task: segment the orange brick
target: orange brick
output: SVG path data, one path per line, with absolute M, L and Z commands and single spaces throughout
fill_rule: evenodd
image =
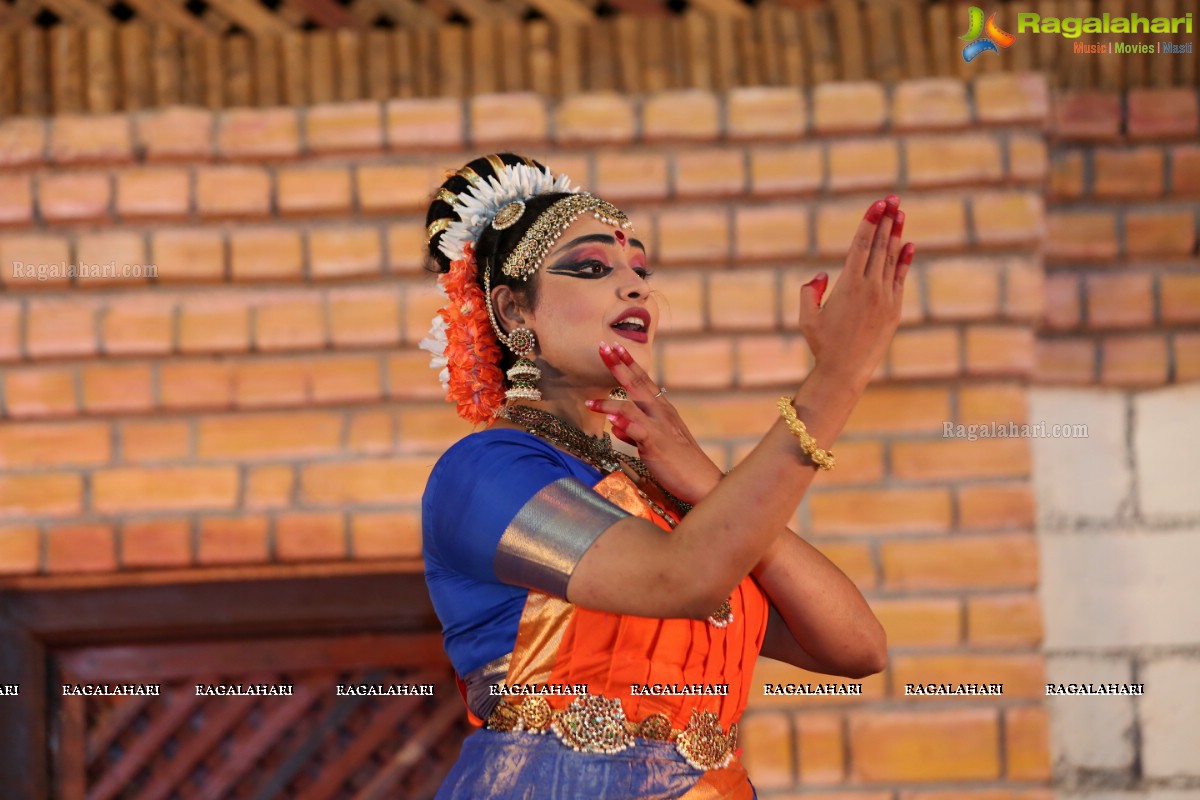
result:
M 927 432 L 940 434 L 943 429 L 943 422 L 950 419 L 950 395 L 945 389 L 922 387 L 905 388 L 889 386 L 885 388 L 871 387 L 860 399 L 845 427 L 846 433 L 910 433 Z
M 93 327 L 98 305 L 93 300 L 65 299 L 61 300 L 33 300 L 28 303 L 26 315 L 26 350 L 31 357 L 90 355 L 98 351 Z
M 196 200 L 199 213 L 204 216 L 222 218 L 253 217 L 263 217 L 271 214 L 271 175 L 265 168 L 254 166 L 225 166 L 221 167 L 208 167 L 198 170 L 196 177 Z
M 661 366 L 662 384 L 674 388 L 727 388 L 733 386 L 733 348 L 731 339 L 727 337 L 706 337 L 701 338 L 673 339 L 662 344 Z
M 967 604 L 967 630 L 968 638 L 971 644 L 1014 647 L 1039 644 L 1042 640 L 1043 632 L 1041 605 L 1035 593 L 988 595 L 969 598 Z
M 750 182 L 753 195 L 772 195 L 816 192 L 825 184 L 824 169 L 821 148 L 815 144 L 754 147 L 750 149 Z
M 1082 310 L 1082 282 L 1079 276 L 1072 272 L 1062 272 L 1047 275 L 1045 285 L 1046 306 L 1043 321 L 1048 328 L 1062 330 L 1074 329 L 1080 325 Z
M 999 730 L 995 711 L 988 709 L 955 709 L 946 711 L 916 712 L 892 711 L 853 715 L 850 719 L 850 775 L 855 781 L 914 781 L 992 779 L 1000 777 L 999 746 Z
M 1034 243 L 1042 240 L 1045 230 L 1045 215 L 1042 200 L 1037 194 L 1026 192 L 1010 192 L 1006 193 L 981 193 L 972 197 L 976 236 L 979 242 L 986 245 L 1011 245 L 1021 243 Z
M 117 566 L 115 540 L 113 528 L 107 524 L 96 523 L 55 526 L 47 530 L 46 571 L 54 574 L 116 571 Z
M 120 171 L 116 178 L 116 207 L 118 215 L 123 219 L 163 219 L 186 216 L 190 209 L 190 176 L 187 170 L 179 168 L 147 167 Z
M 277 558 L 285 561 L 341 559 L 346 557 L 346 535 L 343 517 L 341 513 L 291 513 L 280 515 L 276 521 L 275 541 Z
M 154 406 L 151 370 L 147 365 L 98 363 L 84 365 L 81 369 L 82 395 L 83 408 L 90 413 L 112 413 L 144 411 Z
M 562 100 L 554 112 L 556 142 L 569 145 L 607 143 L 627 144 L 633 140 L 636 126 L 635 113 L 629 98 L 614 92 L 597 92 L 571 95 Z
M 104 353 L 122 355 L 149 354 L 160 354 L 169 352 L 172 347 L 172 328 L 174 316 L 174 300 L 151 296 L 135 296 L 115 299 L 101 312 L 101 345 Z
M 81 476 L 77 474 L 43 473 L 16 475 L 0 475 L 0 517 L 52 517 L 79 515 L 83 502 L 83 489 Z
M 1130 256 L 1156 255 L 1161 256 L 1188 257 L 1196 252 L 1197 240 L 1194 211 L 1189 209 L 1176 212 L 1129 212 L 1126 216 L 1126 249 Z
M 757 712 L 745 716 L 739 723 L 739 743 L 743 748 L 742 759 L 745 767 L 756 787 L 766 789 L 790 786 L 795 779 L 794 750 L 792 728 L 788 715 L 778 712 Z
M 240 408 L 253 408 L 300 404 L 307 399 L 308 370 L 306 364 L 297 359 L 245 362 L 238 364 L 233 371 L 232 383 L 236 406 Z
M 1165 336 L 1156 332 L 1122 337 L 1106 337 L 1102 343 L 1101 382 L 1107 385 L 1122 386 L 1158 386 L 1164 384 L 1167 378 L 1167 349 Z
M 418 514 L 402 513 L 366 513 L 353 515 L 351 522 L 352 550 L 355 558 L 363 559 L 382 558 L 419 558 L 421 554 L 421 528 Z
M 1082 91 L 1058 91 L 1055 96 L 1051 129 L 1057 138 L 1072 140 L 1115 140 L 1119 137 L 1122 122 L 1121 95 L 1116 92 Z
M 891 377 L 899 379 L 939 377 L 958 375 L 961 370 L 960 357 L 960 338 L 957 329 L 950 327 L 932 327 L 901 330 L 897 332 L 889 348 L 888 361 Z
M 808 348 L 802 337 L 790 335 L 765 334 L 739 337 L 736 342 L 738 386 L 780 386 L 793 387 L 798 386 L 808 372 L 810 360 Z
M 812 672 L 761 656 L 755 666 L 754 680 L 749 693 L 749 705 L 755 709 L 774 709 L 795 710 L 798 703 L 802 703 L 804 711 L 797 716 L 813 712 L 819 708 L 829 709 L 840 707 L 859 705 L 884 698 L 886 690 L 884 673 L 872 675 L 860 680 L 854 680 Z M 764 685 L 781 683 L 821 685 L 834 684 L 861 684 L 861 695 L 843 694 L 808 695 L 801 698 L 775 695 L 765 695 Z
M 212 156 L 214 147 L 214 116 L 212 112 L 198 108 L 172 107 L 165 109 L 141 112 L 135 118 L 139 151 L 147 160 L 204 159 Z
M 346 447 L 353 452 L 378 455 L 392 452 L 396 447 L 396 416 L 389 410 L 369 410 L 354 413 L 349 422 L 346 439 Z
M 64 287 L 70 283 L 63 266 L 71 262 L 69 242 L 63 237 L 38 234 L 15 234 L 8 236 L 0 236 L 0 265 L 5 265 L 0 271 L 0 278 L 6 285 L 14 287 Z
M 1020 326 L 971 325 L 966 329 L 966 352 L 968 372 L 975 375 L 1029 375 L 1035 368 L 1035 338 L 1032 328 Z
M 447 148 L 461 149 L 464 143 L 463 102 L 457 98 L 415 98 L 393 99 L 387 101 L 385 109 L 388 147 L 392 150 L 411 149 L 422 154 L 431 150 Z
M 1151 275 L 1143 273 L 1112 274 L 1087 276 L 1086 287 L 1088 306 L 1088 326 L 1094 328 L 1109 328 L 1142 327 L 1153 324 L 1154 310 L 1154 293 Z
M 709 277 L 709 326 L 716 330 L 751 330 L 772 329 L 777 326 L 775 303 L 777 272 L 767 269 L 741 269 L 743 270 L 714 272 Z
M 108 463 L 112 457 L 111 432 L 107 423 L 34 423 L 12 424 L 0 427 L 0 468 L 22 468 L 67 465 L 89 466 Z
M 824 474 L 821 479 L 822 485 L 830 487 L 859 484 L 875 484 L 882 480 L 884 474 L 883 459 L 883 447 L 881 442 L 874 441 L 850 440 L 838 442 L 836 447 L 838 460 L 837 469 L 830 473 Z
M 305 116 L 306 134 L 306 143 L 309 150 L 318 154 L 377 151 L 383 149 L 384 125 L 381 103 L 374 101 L 319 104 L 308 108 Z
M 165 511 L 232 508 L 237 500 L 239 479 L 237 467 L 232 466 L 208 467 L 162 467 L 146 468 L 130 467 L 96 471 L 92 477 L 92 509 L 101 513 L 122 513 L 144 511 Z
M 292 500 L 296 483 L 295 469 L 290 465 L 269 465 L 271 466 L 251 467 L 247 470 L 244 505 L 251 509 L 285 508 L 293 505 Z
M 50 139 L 49 154 L 52 161 L 62 163 L 129 161 L 133 157 L 131 119 L 124 113 L 111 114 L 58 114 L 50 121 Z
M 388 397 L 408 400 L 431 399 L 444 400 L 444 393 L 437 378 L 437 372 L 429 366 L 430 355 L 424 351 L 414 349 L 388 354 L 387 371 Z
M 197 562 L 204 565 L 222 565 L 263 562 L 269 560 L 268 521 L 265 517 L 244 516 L 240 517 L 206 517 L 200 522 Z
M 996 484 L 986 483 L 961 487 L 958 491 L 958 503 L 960 526 L 965 529 L 1030 528 L 1035 522 L 1035 509 L 1032 488 L 1027 484 Z
M 193 281 L 216 282 L 224 280 L 226 269 L 226 248 L 223 234 L 217 230 L 189 229 L 157 231 L 151 235 L 151 254 L 153 262 L 159 267 L 158 279 L 162 282 L 186 282 Z
M 270 458 L 310 456 L 332 453 L 339 449 L 342 425 L 341 415 L 332 412 L 223 415 L 201 418 L 197 424 L 196 457 L 206 459 L 243 461 Z
M 712 92 L 695 89 L 660 92 L 649 96 L 644 101 L 642 111 L 643 117 L 642 136 L 644 141 L 685 140 L 712 140 L 718 137 L 720 130 L 720 111 L 718 101 Z
M 730 90 L 727 96 L 728 131 L 730 138 L 737 139 L 743 138 L 752 139 L 775 138 L 794 139 L 800 137 L 807 129 L 807 111 L 804 92 L 798 88 L 756 86 L 752 87 L 736 87 Z
M 17 301 L 0 302 L 0 360 L 16 360 L 20 358 L 21 354 L 22 322 L 22 307 L 18 302 Z
M 201 361 L 168 362 L 159 366 L 160 399 L 164 409 L 205 409 L 226 408 L 230 406 L 233 398 L 232 369 L 228 363 L 203 360 Z
M 1117 255 L 1116 222 L 1112 211 L 1052 211 L 1046 214 L 1046 232 L 1045 253 L 1049 259 L 1079 260 L 1114 260 Z
M 18 166 L 43 162 L 46 158 L 47 131 L 48 125 L 46 119 L 30 117 L 10 117 L 0 122 L 0 166 Z
M 32 182 L 29 175 L 0 175 L 0 226 L 17 225 L 27 225 L 33 220 Z
M 799 780 L 802 785 L 824 785 L 841 782 L 844 778 L 846 756 L 843 738 L 843 720 L 839 713 L 799 713 L 795 718 Z
M 1164 151 L 1159 147 L 1138 147 L 1129 150 L 1097 149 L 1093 155 L 1094 184 L 1093 189 L 1095 196 L 1103 198 L 1143 198 L 1160 196 L 1163 192 L 1164 162 Z
M 924 270 L 930 317 L 934 319 L 974 319 L 995 317 L 999 309 L 1000 301 L 999 265 L 993 261 L 974 259 L 943 259 L 928 265 Z
M 352 203 L 351 173 L 343 168 L 322 168 L 300 167 L 280 169 L 277 173 L 278 187 L 278 205 L 281 213 L 291 215 L 334 213 L 344 214 L 350 211 Z
M 1095 342 L 1088 338 L 1067 338 L 1063 339 L 1039 339 L 1036 345 L 1036 364 L 1035 377 L 1039 383 L 1064 384 L 1089 384 L 1096 380 L 1097 355 Z
M 319 505 L 366 504 L 394 504 L 419 500 L 432 465 L 425 457 L 411 460 L 389 459 L 367 459 L 349 462 L 310 464 L 301 469 L 301 495 L 304 502 Z
M 232 109 L 221 112 L 217 117 L 216 138 L 218 153 L 227 158 L 265 159 L 270 158 L 293 158 L 300 154 L 300 130 L 297 110 L 292 108 L 270 108 L 266 109 Z
M 1048 195 L 1052 200 L 1079 199 L 1084 195 L 1084 160 L 1082 152 L 1059 150 L 1052 155 L 1049 178 Z
M 1031 323 L 1040 322 L 1045 312 L 1046 277 L 1040 259 L 1030 258 L 1014 258 L 1006 261 L 1004 265 L 1004 316 L 1009 319 L 1024 320 Z
M 595 185 L 597 194 L 613 202 L 621 202 L 626 200 L 659 199 L 666 197 L 668 192 L 668 168 L 666 155 L 648 152 L 597 152 L 595 156 Z
M 1022 73 L 995 73 L 982 75 L 974 81 L 974 91 L 976 112 L 978 120 L 986 123 L 1043 122 L 1049 114 L 1049 99 L 1046 77 L 1039 72 Z
M 1174 338 L 1175 366 L 1176 370 L 1175 375 L 1176 380 L 1180 382 L 1195 380 L 1200 378 L 1200 334 L 1186 333 L 1177 333 Z
M 296 230 L 262 228 L 258 229 L 238 229 L 231 234 L 230 256 L 231 260 L 231 274 L 234 280 L 298 280 L 303 274 L 303 250 L 300 232 Z
M 1132 140 L 1182 138 L 1195 140 L 1200 122 L 1200 112 L 1195 91 L 1191 88 L 1167 89 L 1146 89 L 1136 88 L 1130 90 L 1127 97 L 1128 111 L 1127 133 Z
M 964 83 L 953 78 L 926 78 L 899 82 L 894 89 L 892 109 L 892 125 L 898 129 L 932 129 L 965 127 L 970 121 L 970 113 Z
M 896 598 L 874 600 L 870 606 L 886 631 L 888 644 L 892 647 L 944 645 L 954 645 L 960 642 L 962 613 L 959 600 L 955 598 Z
M 872 188 L 889 188 L 897 185 L 899 172 L 899 157 L 896 141 L 886 138 L 850 139 L 831 142 L 829 146 L 829 158 L 830 170 L 829 187 L 835 191 L 854 190 Z
M 823 134 L 854 131 L 873 131 L 881 129 L 886 117 L 886 102 L 882 86 L 874 82 L 832 82 L 817 84 L 812 92 L 814 129 Z
M 160 462 L 185 459 L 189 455 L 191 439 L 191 421 L 168 420 L 127 421 L 122 424 L 120 430 L 120 444 L 122 461 L 129 463 Z
M 415 222 L 390 223 L 386 232 L 388 265 L 392 273 L 423 273 L 428 256 L 428 250 L 425 244 L 425 228 L 423 224 Z
M 944 198 L 915 197 L 905 199 L 902 206 L 906 213 L 904 238 L 915 243 L 918 250 L 961 248 L 966 245 L 966 219 L 963 201 L 957 198 Z M 840 250 L 843 255 L 848 248 L 851 236 L 845 235 Z M 859 210 L 853 221 L 856 227 L 866 209 Z
M 0 576 L 7 575 L 32 574 L 38 571 L 40 559 L 40 545 L 38 529 L 32 525 L 0 525 Z
M 293 294 L 289 293 L 270 297 L 256 305 L 254 340 L 256 348 L 263 351 L 315 348 L 323 347 L 326 341 L 323 304 L 316 294 Z
M 399 434 L 400 444 L 397 452 L 406 453 L 439 453 L 470 432 L 470 427 L 454 413 L 452 408 L 445 403 L 431 406 L 408 406 L 401 409 L 399 417 Z
M 951 500 L 949 490 L 942 488 L 907 488 L 903 489 L 858 489 L 811 493 L 809 498 L 812 532 L 817 535 L 861 534 L 865 533 L 884 534 L 918 531 L 948 531 L 951 526 Z
M 519 143 L 525 145 L 546 142 L 548 135 L 549 118 L 544 97 L 531 92 L 513 93 L 476 95 L 467 100 L 469 108 L 468 117 L 471 125 L 470 142 L 475 147 L 493 151 Z
M 1018 384 L 985 383 L 960 386 L 959 392 L 958 413 L 958 422 L 969 424 L 989 423 L 995 421 L 1012 422 L 1023 424 L 1028 423 L 1028 396 L 1025 388 Z
M 882 542 L 880 548 L 885 585 L 893 589 L 924 589 L 1024 587 L 1036 586 L 1038 578 L 1038 553 L 1036 538 L 1029 534 L 1007 533 L 992 535 L 940 537 Z
M 1200 145 L 1181 145 L 1170 149 L 1171 155 L 1172 172 L 1170 177 L 1171 193 L 1178 196 L 1195 196 L 1200 195 Z M 0 129 L 0 138 L 4 135 Z
M 682 197 L 708 197 L 743 194 L 746 189 L 746 179 L 744 173 L 744 156 L 742 152 L 725 148 L 709 148 L 701 150 L 684 150 L 674 154 L 674 195 Z
M 737 262 L 742 263 L 753 260 L 770 259 L 790 259 L 806 254 L 809 248 L 809 211 L 807 207 L 797 204 L 780 204 L 768 206 L 742 207 L 734 209 L 735 240 L 737 244 Z
M 141 232 L 122 230 L 111 230 L 96 233 L 78 234 L 76 241 L 76 261 L 81 270 L 75 284 L 81 288 L 86 287 L 121 284 L 134 287 L 145 284 L 150 274 L 142 268 L 148 264 L 146 238 Z
M 694 332 L 703 329 L 705 322 L 705 293 L 704 280 L 701 274 L 693 271 L 672 270 L 655 272 L 651 280 L 652 292 L 658 304 L 657 329 L 659 334 L 668 333 Z
M 1048 789 L 1025 789 L 1007 788 L 1005 789 L 983 790 L 972 791 L 961 789 L 955 789 L 947 791 L 905 791 L 900 793 L 900 800 L 1054 800 L 1054 793 Z
M 1015 780 L 1045 780 L 1051 778 L 1049 723 L 1046 709 L 1037 707 L 1021 707 L 1005 709 L 1005 735 L 1006 777 Z
M 1160 276 L 1161 304 L 1161 318 L 1164 323 L 1191 323 L 1200 322 L 1200 276 L 1192 274 L 1168 273 Z
M 360 166 L 357 170 L 357 189 L 360 206 L 364 212 L 374 213 L 407 211 L 425 213 L 433 195 L 442 181 L 436 171 L 430 165 L 388 165 Z
M 891 660 L 894 695 L 915 703 L 927 703 L 931 699 L 922 695 L 905 696 L 905 684 L 956 684 L 960 682 L 982 684 L 1002 684 L 1004 697 L 1032 698 L 1044 695 L 1045 678 L 1044 657 L 1040 654 L 997 654 L 956 653 L 947 655 L 896 655 Z
M 248 298 L 228 293 L 208 294 L 185 300 L 179 309 L 179 350 L 184 353 L 241 352 L 249 349 L 249 315 Z
M 309 233 L 309 254 L 312 277 L 316 279 L 331 279 L 351 277 L 377 275 L 382 271 L 383 257 L 380 232 L 378 228 L 342 225 L 332 228 L 313 229 Z
M 817 254 L 822 257 L 841 259 L 845 257 L 860 222 L 867 208 L 858 203 L 828 203 L 823 202 L 816 205 L 816 232 Z
M 554 150 L 543 151 L 539 148 L 534 148 L 521 154 L 544 166 L 548 165 L 555 177 L 568 176 L 574 186 L 581 186 L 592 192 L 594 183 L 592 177 L 593 171 L 592 167 L 594 159 L 591 151 L 584 149 L 580 151 Z M 636 224 L 641 219 L 635 214 L 632 219 Z
M 912 136 L 904 140 L 908 184 L 913 187 L 923 187 L 945 185 L 966 185 L 977 186 L 981 183 L 994 183 L 1002 177 L 1002 166 L 1000 142 L 996 137 L 985 134 L 958 134 L 951 136 Z M 882 184 L 894 183 L 894 169 L 891 182 Z
M 109 175 L 101 173 L 52 173 L 39 176 L 39 206 L 42 217 L 49 222 L 76 222 L 105 220 L 109 218 L 112 192 L 112 181 Z
M 314 361 L 310 364 L 309 381 L 312 399 L 317 402 L 343 402 L 378 399 L 382 397 L 380 361 L 373 355 L 360 356 L 342 356 Z
M 1009 134 L 1009 174 L 1014 180 L 1031 182 L 1041 185 L 1048 173 L 1048 154 L 1045 139 L 1040 135 Z
M 120 541 L 121 565 L 127 568 L 159 568 L 186 567 L 192 563 L 191 542 L 191 522 L 186 519 L 160 519 L 151 521 L 127 521 L 122 526 Z
M 76 390 L 74 369 L 53 367 L 44 368 L 10 369 L 5 376 L 5 406 L 10 416 L 17 417 L 39 417 L 72 414 L 76 409 Z
M 330 294 L 328 303 L 331 341 L 336 345 L 343 346 L 386 344 L 397 344 L 400 338 L 399 314 L 400 298 L 394 291 L 374 288 L 343 290 Z
M 726 261 L 730 256 L 729 215 L 725 208 L 672 208 L 661 211 L 658 216 L 658 245 L 657 260 L 666 263 L 685 261 L 694 263 Z
M 855 583 L 860 590 L 868 590 L 877 585 L 876 570 L 869 546 L 865 544 L 828 540 L 819 542 L 818 549 Z
M 957 478 L 1026 477 L 1031 469 L 1029 444 L 1025 439 L 979 438 L 974 441 L 967 439 L 950 439 L 938 441 L 897 441 L 892 444 L 892 472 L 897 477 L 915 480 L 953 480 Z

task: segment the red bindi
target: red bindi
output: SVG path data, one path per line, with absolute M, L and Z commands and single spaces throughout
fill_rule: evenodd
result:
M 618 229 L 614 231 L 614 235 L 617 241 L 623 246 L 626 244 L 626 239 L 625 234 L 620 230 Z

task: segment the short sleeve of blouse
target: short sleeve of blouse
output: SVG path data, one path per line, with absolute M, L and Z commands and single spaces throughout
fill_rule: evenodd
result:
M 448 450 L 432 471 L 422 503 L 423 534 L 426 557 L 481 582 L 503 582 L 564 596 L 569 577 L 579 559 L 597 537 L 626 513 L 591 490 L 600 473 L 530 434 L 509 429 L 494 429 L 468 436 Z

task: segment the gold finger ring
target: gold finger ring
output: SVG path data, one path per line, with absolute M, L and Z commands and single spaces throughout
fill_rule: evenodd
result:
M 657 398 L 667 392 L 667 391 L 666 387 L 662 387 L 659 391 L 654 397 Z

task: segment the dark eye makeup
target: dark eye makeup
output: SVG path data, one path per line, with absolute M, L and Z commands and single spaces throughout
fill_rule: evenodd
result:
M 583 259 L 578 261 L 568 261 L 554 265 L 548 268 L 548 272 L 587 279 L 596 279 L 605 277 L 612 272 L 613 268 L 596 259 Z M 645 280 L 654 273 L 644 267 L 635 267 L 634 271 Z

